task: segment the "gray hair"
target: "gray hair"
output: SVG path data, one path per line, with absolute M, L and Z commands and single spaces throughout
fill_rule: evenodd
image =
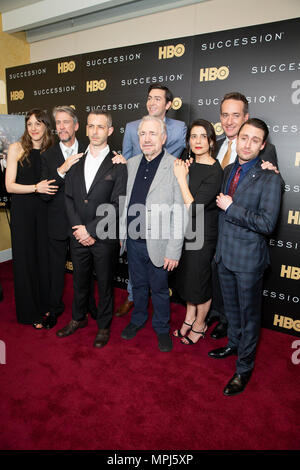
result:
M 141 126 L 144 122 L 153 121 L 159 123 L 161 127 L 161 134 L 163 135 L 167 135 L 166 125 L 164 121 L 157 117 L 148 115 L 142 118 L 140 123 L 138 127 L 138 134 L 139 136 Z
M 56 114 L 59 112 L 64 112 L 66 113 L 72 118 L 75 125 L 78 123 L 78 119 L 76 114 L 73 108 L 69 106 L 55 106 L 52 112 L 54 119 L 56 119 Z

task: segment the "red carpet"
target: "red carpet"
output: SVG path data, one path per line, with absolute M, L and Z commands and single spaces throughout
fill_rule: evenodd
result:
M 214 361 L 207 356 L 208 350 L 224 345 L 227 340 L 215 341 L 209 335 L 195 346 L 185 346 L 174 340 L 174 350 L 170 353 L 160 353 L 150 319 L 146 327 L 131 341 L 120 339 L 121 332 L 129 320 L 129 316 L 119 319 L 114 317 L 110 343 L 100 351 L 92 347 L 97 328 L 95 323 L 91 318 L 88 327 L 65 339 L 56 338 L 55 332 L 71 319 L 72 275 L 66 274 L 65 312 L 60 318 L 57 327 L 49 331 L 38 331 L 29 326 L 17 325 L 14 311 L 13 286 L 11 262 L 0 264 L 0 276 L 5 298 L 0 304 L 0 338 L 6 345 L 6 364 L 0 364 L 1 381 L 0 398 L 0 450 L 74 450 L 79 449 L 134 450 L 299 450 L 299 377 L 300 365 L 294 365 L 291 360 L 294 337 L 263 329 L 257 355 L 256 368 L 245 392 L 235 397 L 224 397 L 221 392 L 234 371 L 235 358 Z M 172 304 L 172 328 L 178 327 L 185 316 L 183 307 Z M 116 301 L 118 305 L 125 297 L 127 292 L 116 289 Z

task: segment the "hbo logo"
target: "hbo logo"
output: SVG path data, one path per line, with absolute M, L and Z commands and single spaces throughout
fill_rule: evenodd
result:
M 19 100 L 23 100 L 24 98 L 24 91 L 22 90 L 18 90 L 20 91 L 11 91 L 10 94 L 10 100 L 12 101 Z
M 200 82 L 205 81 L 213 81 L 217 79 L 221 80 L 225 80 L 229 75 L 229 68 L 225 66 L 221 66 L 220 68 L 213 67 L 209 68 L 201 68 L 200 71 L 200 76 L 199 78 Z
M 58 74 L 63 73 L 69 72 L 73 72 L 75 69 L 76 65 L 74 61 L 69 61 L 71 62 L 66 62 L 58 63 Z
M 158 60 L 165 59 L 169 59 L 174 57 L 181 57 L 185 52 L 185 46 L 182 44 L 178 44 L 175 46 L 171 45 L 162 47 L 163 46 L 159 47 L 158 56 Z
M 87 92 L 91 92 L 102 91 L 106 89 L 107 84 L 106 80 L 102 79 L 103 80 L 97 80 L 87 81 L 86 84 L 86 90 Z

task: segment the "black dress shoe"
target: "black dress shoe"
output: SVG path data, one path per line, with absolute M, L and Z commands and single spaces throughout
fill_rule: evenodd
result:
M 55 316 L 49 315 L 44 317 L 41 323 L 43 327 L 44 328 L 49 330 L 50 329 L 54 327 L 57 323 L 57 318 Z
M 228 347 L 224 347 L 213 350 L 208 353 L 209 356 L 213 358 L 220 359 L 222 359 L 228 357 L 232 355 L 237 355 L 237 350 L 236 348 L 232 348 L 227 346 Z
M 208 313 L 205 319 L 205 322 L 208 327 L 212 325 L 214 322 L 219 321 L 221 315 L 217 310 L 211 309 Z
M 83 328 L 87 326 L 88 322 L 88 318 L 86 317 L 85 319 L 81 321 L 77 321 L 72 319 L 65 327 L 60 330 L 57 331 L 56 334 L 60 338 L 68 336 L 76 332 L 79 328 Z
M 210 336 L 215 339 L 219 339 L 223 338 L 227 336 L 227 324 L 221 323 L 221 322 L 217 324 L 211 333 Z
M 110 335 L 110 330 L 108 329 L 99 329 L 94 342 L 94 347 L 98 348 L 102 348 L 103 347 L 108 343 Z
M 171 351 L 173 346 L 172 342 L 172 338 L 170 337 L 169 333 L 165 333 L 167 334 L 158 334 L 158 346 L 160 351 L 163 352 L 167 352 Z
M 145 323 L 140 326 L 135 325 L 131 323 L 129 323 L 122 332 L 121 335 L 122 338 L 125 339 L 129 340 L 135 337 L 138 331 L 144 327 L 146 323 Z
M 244 391 L 245 388 L 251 376 L 251 371 L 246 373 L 240 374 L 235 373 L 234 375 L 223 390 L 223 394 L 226 396 L 234 396 Z

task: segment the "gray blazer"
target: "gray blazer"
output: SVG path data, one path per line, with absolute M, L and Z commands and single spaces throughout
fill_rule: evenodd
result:
M 173 167 L 175 158 L 165 150 L 161 161 L 151 185 L 146 200 L 146 243 L 149 256 L 153 264 L 158 267 L 163 266 L 165 257 L 174 260 L 180 259 L 187 219 L 187 212 L 185 207 L 180 189 L 173 171 Z M 127 213 L 133 187 L 139 165 L 143 156 L 141 154 L 127 160 L 127 165 L 128 175 L 126 196 L 124 208 L 120 221 L 121 255 L 126 248 L 127 228 Z

